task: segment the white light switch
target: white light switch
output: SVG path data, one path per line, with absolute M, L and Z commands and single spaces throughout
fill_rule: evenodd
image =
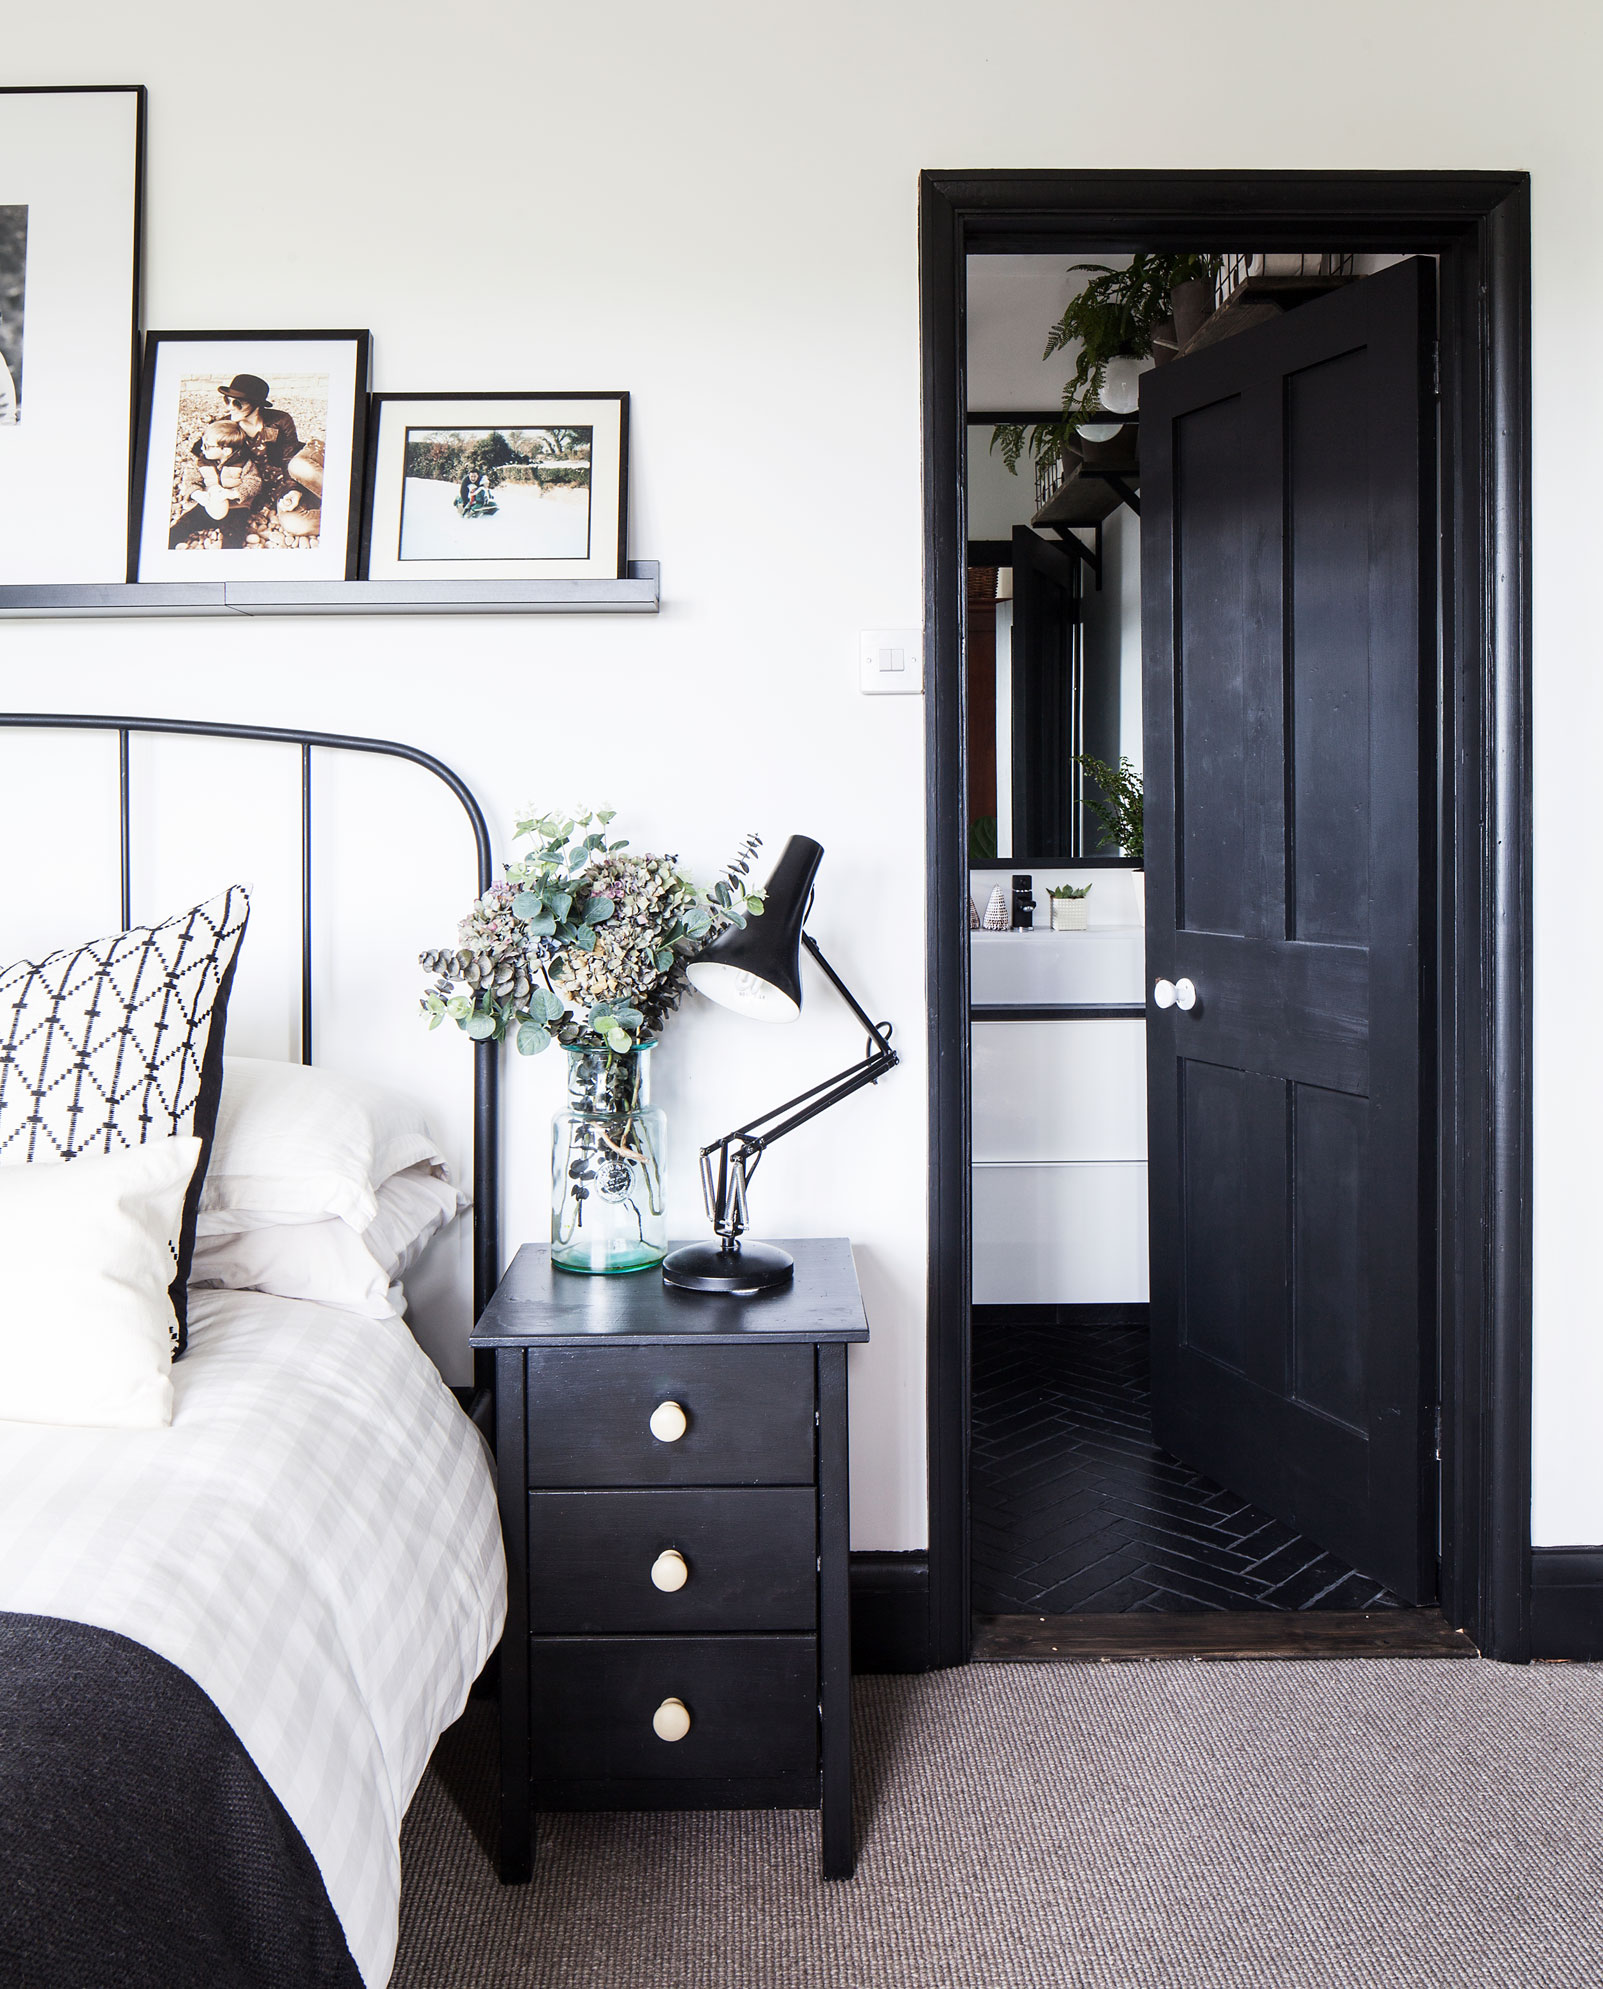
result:
M 919 693 L 923 690 L 922 652 L 922 633 L 917 629 L 865 630 L 860 635 L 860 688 L 864 694 Z

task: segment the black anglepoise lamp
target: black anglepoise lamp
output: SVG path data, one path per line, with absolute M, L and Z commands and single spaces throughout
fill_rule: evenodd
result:
M 892 1069 L 899 1059 L 890 1046 L 891 1025 L 872 1021 L 803 929 L 823 848 L 808 837 L 792 836 L 767 883 L 763 915 L 724 934 L 686 969 L 692 985 L 711 999 L 737 1013 L 763 1021 L 795 1021 L 801 1010 L 800 952 L 804 946 L 868 1033 L 864 1060 L 705 1146 L 700 1155 L 705 1200 L 717 1241 L 681 1247 L 666 1258 L 661 1269 L 666 1283 L 694 1291 L 750 1295 L 790 1283 L 794 1259 L 773 1245 L 745 1240 L 748 1185 L 763 1154 L 773 1142 Z

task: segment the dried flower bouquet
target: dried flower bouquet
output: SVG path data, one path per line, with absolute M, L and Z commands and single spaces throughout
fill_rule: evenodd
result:
M 674 856 L 629 853 L 626 840 L 607 841 L 605 831 L 615 811 L 601 810 L 573 815 L 549 814 L 518 821 L 515 840 L 532 842 L 532 853 L 506 866 L 506 877 L 477 900 L 459 926 L 457 947 L 421 953 L 420 966 L 438 978 L 421 1000 L 432 1029 L 449 1018 L 475 1040 L 512 1038 L 522 1055 L 538 1054 L 554 1041 L 568 1048 L 627 1053 L 656 1038 L 688 988 L 685 965 L 724 930 L 762 912 L 764 894 L 747 881 L 759 839 L 748 836 L 725 873 L 705 892 L 680 870 Z

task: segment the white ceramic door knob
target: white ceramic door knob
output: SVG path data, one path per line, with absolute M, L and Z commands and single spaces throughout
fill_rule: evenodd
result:
M 665 1742 L 678 1742 L 688 1734 L 691 1724 L 691 1718 L 687 1707 L 679 1698 L 670 1696 L 664 1699 L 653 1714 L 652 1723 L 655 1734 Z
M 1155 1006 L 1161 1010 L 1166 1010 L 1176 1005 L 1177 993 L 1175 982 L 1161 978 L 1155 982 L 1152 998 Z
M 1173 998 L 1175 1007 L 1188 1012 L 1195 1008 L 1198 997 L 1194 983 L 1188 978 L 1181 978 L 1174 985 Z
M 649 1420 L 650 1431 L 657 1440 L 666 1443 L 675 1442 L 682 1438 L 688 1426 L 688 1420 L 682 1407 L 676 1402 L 669 1400 L 661 1403 L 654 1409 Z
M 671 1549 L 661 1552 L 653 1563 L 650 1572 L 651 1581 L 658 1590 L 669 1593 L 678 1591 L 686 1585 L 689 1577 L 689 1567 L 683 1555 L 676 1550 Z

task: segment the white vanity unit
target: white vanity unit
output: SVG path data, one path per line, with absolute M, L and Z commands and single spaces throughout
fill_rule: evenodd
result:
M 976 1304 L 1142 1303 L 1148 1298 L 1144 982 L 1143 932 L 1137 926 L 1108 925 L 1077 933 L 972 933 L 973 1297 Z

